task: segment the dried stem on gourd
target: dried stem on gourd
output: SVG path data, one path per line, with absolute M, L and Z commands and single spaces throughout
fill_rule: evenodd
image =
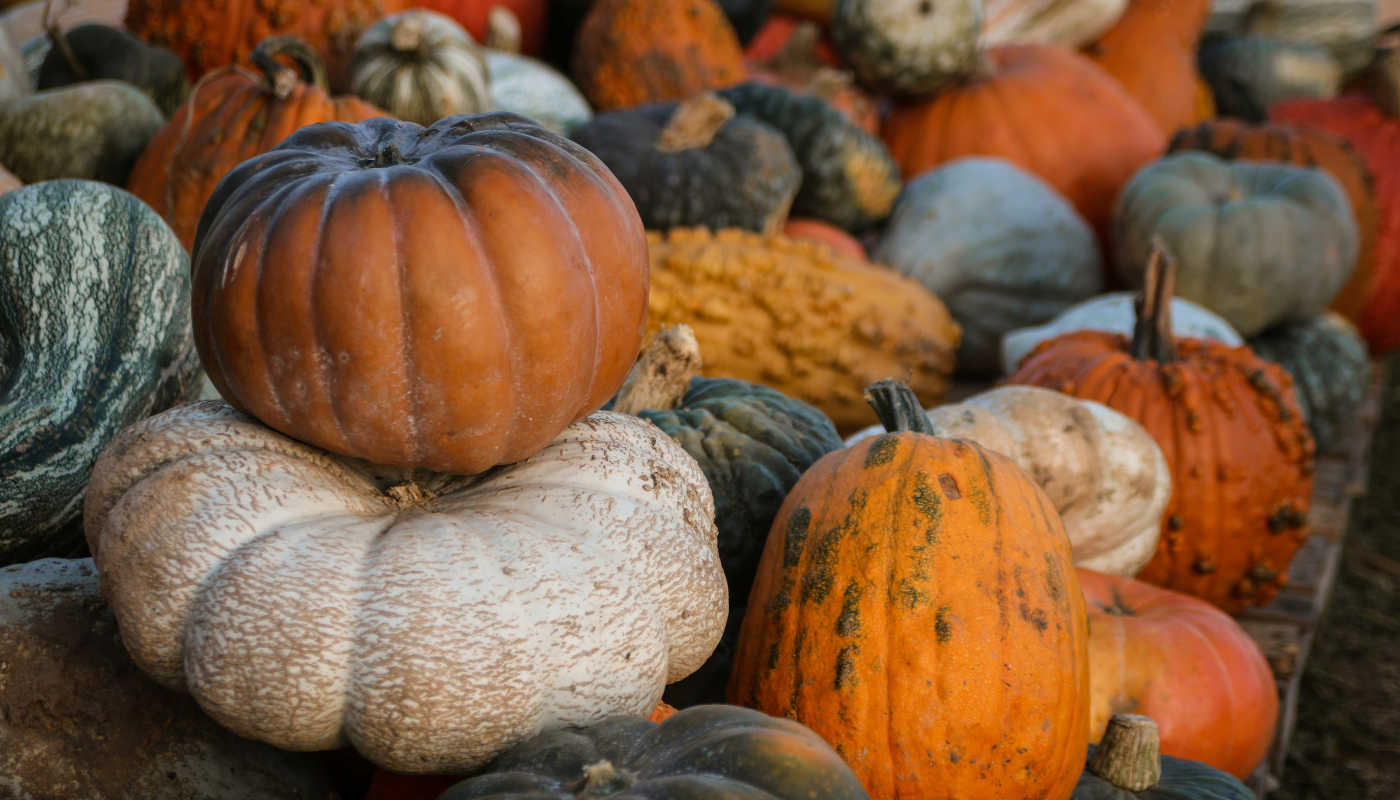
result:
M 46 0 L 42 17 L 42 25 L 46 35 L 52 46 L 57 48 L 69 66 L 80 79 L 87 79 L 88 75 L 87 71 L 77 58 L 59 24 L 50 18 L 52 0 Z
M 1110 719 L 1103 737 L 1089 760 L 1086 768 L 1092 774 L 1127 792 L 1141 792 L 1157 784 L 1161 776 L 1160 734 L 1156 722 L 1147 716 L 1119 714 Z
M 635 776 L 614 767 L 610 761 L 605 760 L 582 767 L 584 775 L 571 789 L 578 800 L 587 800 L 591 798 L 600 798 L 623 791 L 635 783 Z
M 1176 361 L 1176 351 L 1171 314 L 1176 275 L 1176 264 L 1160 237 L 1154 236 L 1153 247 L 1145 272 L 1144 288 L 1135 300 L 1136 320 L 1131 347 L 1131 355 L 1137 360 L 1155 360 L 1162 365 Z
M 866 388 L 864 395 L 887 432 L 916 432 L 931 435 L 936 435 L 934 428 L 916 395 L 905 381 L 886 379 L 875 383 Z
M 394 23 L 390 33 L 389 42 L 392 48 L 402 54 L 414 54 L 421 58 L 426 54 L 423 40 L 424 18 L 421 13 L 410 11 L 400 15 Z
M 724 124 L 735 115 L 734 107 L 714 93 L 706 91 L 684 101 L 677 107 L 668 124 L 659 134 L 657 147 L 660 152 L 677 152 L 689 149 L 707 147 Z
M 488 28 L 484 43 L 486 47 L 511 54 L 517 54 L 521 51 L 522 41 L 522 27 L 516 15 L 508 8 L 498 5 L 490 8 L 488 15 Z
M 276 56 L 287 55 L 301 68 L 301 80 L 329 93 L 328 79 L 324 62 L 314 48 L 299 38 L 292 36 L 275 36 L 264 39 L 257 45 L 250 57 L 254 65 L 266 75 L 269 89 L 278 100 L 286 100 L 297 87 L 298 79 L 297 73 L 276 60 Z
M 627 377 L 614 403 L 614 411 L 634 415 L 643 410 L 671 410 L 679 406 L 693 378 L 702 365 L 698 342 L 692 329 L 686 324 L 660 330 L 648 339 L 638 360 Z

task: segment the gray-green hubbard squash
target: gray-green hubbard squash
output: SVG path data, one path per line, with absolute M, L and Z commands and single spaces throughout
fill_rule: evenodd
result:
M 1261 358 L 1280 365 L 1292 376 L 1299 403 L 1316 440 L 1318 452 L 1324 452 L 1339 444 L 1350 430 L 1369 384 L 1371 369 L 1366 343 L 1357 330 L 1346 318 L 1332 311 L 1328 311 L 1309 320 L 1280 325 L 1252 339 L 1248 343 Z
M 124 185 L 149 140 L 165 122 L 160 110 L 142 90 L 122 81 L 102 80 L 42 91 L 0 107 L 0 164 L 27 184 L 62 178 L 80 178 Z

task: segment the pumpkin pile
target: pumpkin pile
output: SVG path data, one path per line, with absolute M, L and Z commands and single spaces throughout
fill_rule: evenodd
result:
M 0 760 L 36 796 L 430 799 L 512 796 L 894 800 L 1245 797 L 1279 725 L 1278 691 L 1262 652 L 1232 615 L 1273 602 L 1307 538 L 1316 457 L 1349 440 L 1375 358 L 1400 344 L 1400 183 L 1391 175 L 1400 105 L 1400 47 L 1374 30 L 1313 30 L 1282 13 L 1232 21 L 1201 0 L 78 0 L 1 2 L 0 97 L 0 658 L 0 725 L 42 745 Z

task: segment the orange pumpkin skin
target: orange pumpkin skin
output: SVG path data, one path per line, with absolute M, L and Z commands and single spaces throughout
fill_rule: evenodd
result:
M 868 254 L 860 242 L 845 230 L 820 220 L 805 218 L 790 218 L 784 226 L 782 234 L 790 238 L 806 238 L 824 243 L 839 253 L 868 262 Z
M 705 90 L 720 88 L 743 81 L 746 74 L 741 43 L 721 8 L 712 0 L 598 0 L 585 18 L 577 34 L 571 68 L 573 77 L 597 112 L 649 103 L 662 103 L 681 100 Z
M 328 121 L 357 122 L 390 115 L 376 106 L 352 96 L 331 97 L 323 87 L 299 82 L 285 99 L 279 99 L 265 81 L 240 68 L 229 68 L 207 78 L 149 143 L 134 167 L 126 188 L 157 211 L 169 223 L 188 252 L 192 252 L 200 215 L 219 181 L 236 166 L 277 146 L 283 139 L 305 125 Z
M 1139 421 L 1156 440 L 1172 472 L 1173 490 L 1156 553 L 1137 579 L 1204 599 L 1231 613 L 1270 602 L 1283 582 L 1293 554 L 1307 538 L 1307 519 L 1313 483 L 1313 440 L 1298 406 L 1287 372 L 1260 359 L 1246 347 L 1231 348 L 1209 340 L 1177 339 L 1177 361 L 1167 365 L 1133 359 L 1128 337 L 1096 331 L 1077 331 L 1042 343 L 1026 357 L 1009 383 L 1040 386 L 1104 404 Z
M 780 510 L 765 548 L 741 632 L 728 700 L 800 722 L 827 739 L 846 760 L 875 800 L 924 800 L 981 797 L 994 785 L 996 798 L 1069 799 L 1081 771 L 1087 746 L 1088 686 L 1086 618 L 1065 534 L 1053 506 L 1036 484 L 1008 459 L 969 443 L 906 432 L 878 436 L 823 457 L 799 480 Z
M 1165 135 L 1171 135 L 1180 128 L 1197 123 L 1211 115 L 1202 113 L 1201 86 L 1197 63 L 1197 48 L 1212 6 L 1211 0 L 1133 0 L 1119 21 L 1096 41 L 1085 48 L 1085 52 L 1110 74 L 1136 99 Z
M 533 456 L 569 424 L 597 410 L 617 391 L 635 359 L 646 322 L 649 269 L 645 231 L 627 193 L 596 156 L 514 113 L 448 117 L 429 128 L 382 118 L 355 125 L 332 122 L 301 129 L 279 147 L 232 170 L 211 198 L 200 226 L 192 266 L 192 317 L 197 347 L 213 384 L 231 404 L 293 438 L 378 464 L 466 475 Z
M 1376 232 L 1375 199 L 1369 167 L 1347 143 L 1323 132 L 1277 123 L 1253 125 L 1234 119 L 1215 119 L 1178 132 L 1169 145 L 1169 153 L 1184 150 L 1203 150 L 1228 159 L 1272 161 L 1323 169 L 1337 179 L 1346 192 L 1357 219 L 1360 245 L 1356 267 L 1350 280 L 1330 306 L 1357 324 L 1361 323 L 1375 264 Z
M 1066 49 L 1050 46 L 993 47 L 986 51 L 994 72 L 989 76 L 975 77 L 925 100 L 897 107 L 883 121 L 882 134 L 906 179 L 951 160 L 972 155 L 1002 157 L 1042 178 L 1072 202 L 1106 244 L 1109 240 L 1115 204 L 1120 189 L 1142 165 L 1160 156 L 1166 139 L 1149 116 L 1121 86 L 1086 58 Z
M 744 58 L 751 62 L 766 62 L 782 50 L 803 20 L 801 18 L 778 11 L 773 11 L 744 51 Z M 818 44 L 817 55 L 822 64 L 838 69 L 843 66 L 840 58 L 828 37 L 824 35 Z
M 1140 714 L 1153 718 L 1160 728 L 1162 754 L 1199 761 L 1245 779 L 1265 757 L 1274 737 L 1279 707 L 1278 688 L 1261 649 L 1232 618 L 1201 600 L 1133 580 L 1080 568 L 1077 573 L 1085 595 L 1090 631 L 1088 648 L 1091 680 L 1090 741 L 1098 743 L 1111 716 L 1116 713 Z

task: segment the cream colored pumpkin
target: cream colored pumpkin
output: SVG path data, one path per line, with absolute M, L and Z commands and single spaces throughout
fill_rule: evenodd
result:
M 1114 25 L 1127 9 L 1128 0 L 1072 0 L 1068 3 L 1057 0 L 987 0 L 985 7 L 984 39 L 988 45 L 1029 44 L 1052 44 L 1075 48 L 1090 44 Z
M 727 613 L 727 590 L 717 553 L 713 500 L 700 467 L 668 436 L 641 419 L 602 411 L 572 425 L 537 456 L 469 478 L 377 466 L 333 455 L 285 437 L 213 400 L 179 407 L 126 429 L 105 451 L 94 469 L 83 520 L 102 586 L 134 661 L 160 684 L 191 693 L 210 716 L 236 733 L 290 750 L 321 750 L 351 745 L 384 768 L 413 773 L 466 772 L 534 735 L 619 714 L 646 715 L 656 706 L 665 684 L 687 676 L 706 660 L 721 636 Z
M 444 117 L 460 114 L 477 114 L 494 110 L 488 66 L 483 52 L 467 31 L 451 18 L 432 11 L 416 9 L 382 19 L 363 34 L 356 46 L 351 70 L 352 92 L 402 119 L 427 126 Z
M 1159 446 L 1139 423 L 1101 404 L 1034 387 L 1006 386 L 927 412 L 938 437 L 973 441 L 988 449 L 1012 457 L 1042 488 L 1058 510 L 1072 544 L 1074 565 L 1131 578 L 1151 559 L 1159 539 L 1161 520 L 1171 495 L 1171 475 Z M 883 432 L 878 426 L 854 435 L 847 444 Z

